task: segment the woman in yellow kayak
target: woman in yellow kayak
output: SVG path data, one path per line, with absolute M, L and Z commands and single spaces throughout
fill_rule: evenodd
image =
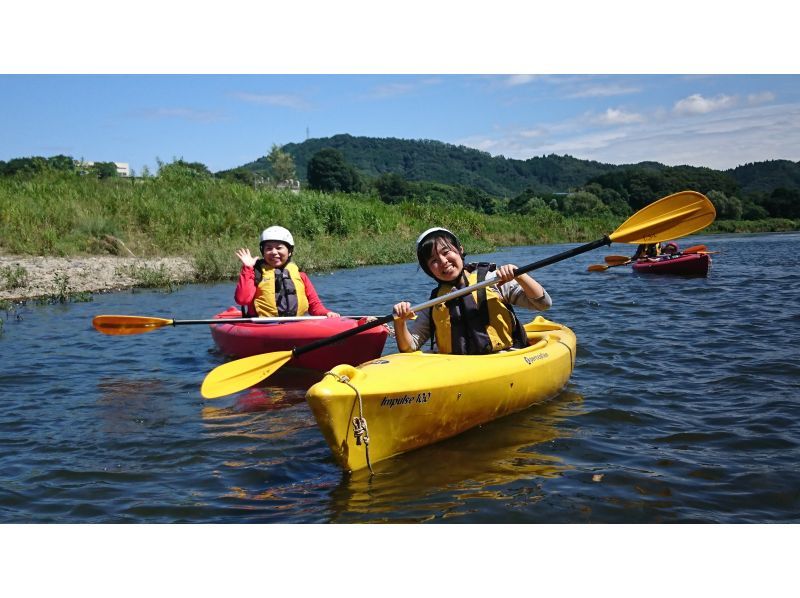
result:
M 465 252 L 457 237 L 447 229 L 437 227 L 424 231 L 417 240 L 417 256 L 421 268 L 439 284 L 432 292 L 431 298 L 496 277 L 499 283 L 435 306 L 418 314 L 413 313 L 409 302 L 400 302 L 394 306 L 396 341 L 402 353 L 417 350 L 432 336 L 440 353 L 463 354 L 484 354 L 528 346 L 524 329 L 514 313 L 512 305 L 543 311 L 552 305 L 551 298 L 542 286 L 526 273 L 514 279 L 515 264 L 508 264 L 495 268 L 492 263 L 464 264 Z
M 294 249 L 294 240 L 292 234 L 286 228 L 279 226 L 270 226 L 261 233 L 259 247 L 263 258 L 258 259 L 251 255 L 249 248 L 238 249 L 236 255 L 242 263 L 239 279 L 235 292 L 235 301 L 242 306 L 245 316 L 280 317 L 311 315 L 333 317 L 339 317 L 338 313 L 327 309 L 319 298 L 308 276 L 291 261 Z

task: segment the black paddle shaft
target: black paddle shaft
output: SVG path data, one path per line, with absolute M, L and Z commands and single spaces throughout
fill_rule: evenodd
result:
M 295 357 L 314 350 L 340 341 L 362 332 L 393 321 L 394 315 L 390 314 L 343 332 L 313 342 L 293 349 L 291 354 Z M 603 238 L 522 267 L 515 270 L 515 277 L 552 264 L 581 254 L 606 245 L 610 246 L 612 242 L 609 236 Z M 496 283 L 496 279 L 490 279 L 452 292 L 411 308 L 416 312 L 467 294 L 479 289 Z

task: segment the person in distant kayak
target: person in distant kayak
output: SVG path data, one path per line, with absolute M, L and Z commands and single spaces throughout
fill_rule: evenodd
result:
M 236 303 L 242 306 L 244 316 L 281 317 L 311 315 L 317 316 L 339 317 L 338 313 L 327 309 L 319 298 L 313 285 L 306 274 L 300 271 L 296 264 L 291 261 L 294 249 L 294 240 L 292 234 L 286 228 L 279 226 L 270 226 L 261 233 L 259 247 L 263 258 L 252 257 L 249 248 L 242 248 L 236 251 L 236 255 L 242 263 L 239 279 L 234 295 Z
M 664 255 L 676 255 L 680 253 L 679 246 L 674 241 L 670 241 L 663 244 L 660 252 Z
M 465 251 L 456 235 L 447 229 L 436 227 L 423 232 L 417 240 L 417 256 L 421 268 L 439 284 L 431 292 L 431 299 L 441 296 L 455 289 L 467 287 L 487 279 L 497 278 L 497 283 L 415 314 L 408 302 L 397 303 L 394 307 L 395 332 L 398 348 L 403 352 L 418 350 L 431 337 L 439 353 L 460 354 L 484 354 L 528 346 L 527 336 L 511 305 L 543 311 L 552 305 L 551 298 L 542 286 L 526 273 L 514 278 L 515 265 L 509 264 L 498 267 L 488 263 L 464 264 Z
M 632 261 L 648 258 L 655 258 L 662 254 L 661 243 L 655 243 L 651 244 L 640 244 L 631 258 Z

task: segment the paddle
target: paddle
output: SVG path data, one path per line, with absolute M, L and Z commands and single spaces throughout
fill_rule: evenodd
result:
M 620 265 L 625 264 L 631 261 L 630 257 L 618 255 L 609 255 L 604 258 L 605 262 L 610 265 Z
M 621 263 L 601 264 L 591 265 L 588 267 L 588 271 L 604 271 L 612 267 L 628 265 L 633 262 L 628 258 L 625 262 Z
M 686 254 L 695 253 L 699 253 L 704 252 L 708 249 L 706 245 L 701 244 L 699 245 L 694 245 L 680 251 L 680 253 Z
M 295 321 L 316 320 L 325 320 L 326 316 L 265 317 L 222 318 L 202 320 L 177 320 L 154 317 L 118 315 L 98 315 L 93 318 L 92 325 L 98 331 L 107 335 L 130 335 L 146 333 L 167 326 L 206 324 L 253 323 L 258 324 L 279 323 Z M 341 316 L 352 319 L 361 318 L 367 316 Z
M 523 274 L 615 242 L 636 244 L 660 242 L 688 235 L 709 225 L 715 218 L 715 209 L 709 200 L 699 192 L 684 191 L 663 198 L 643 208 L 629 218 L 611 234 L 597 240 L 517 269 L 514 276 Z M 207 374 L 201 387 L 201 394 L 206 398 L 217 398 L 245 389 L 268 377 L 291 359 L 324 346 L 329 345 L 369 329 L 391 322 L 394 316 L 389 314 L 357 327 L 288 351 L 276 352 L 258 355 L 222 364 Z M 496 279 L 490 279 L 455 291 L 410 308 L 414 311 L 420 311 L 496 283 Z

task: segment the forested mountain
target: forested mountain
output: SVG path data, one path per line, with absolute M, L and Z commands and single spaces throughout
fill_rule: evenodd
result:
M 328 138 L 310 139 L 304 142 L 284 145 L 281 149 L 293 156 L 299 177 L 305 178 L 307 165 L 313 155 L 325 148 L 334 148 L 341 152 L 347 162 L 369 178 L 389 173 L 397 174 L 409 181 L 426 181 L 474 187 L 496 197 L 512 197 L 529 188 L 542 192 L 561 192 L 581 185 L 593 177 L 621 168 L 619 166 L 555 155 L 519 160 L 496 157 L 481 151 L 431 140 L 408 140 L 388 138 L 355 137 L 344 134 Z M 247 169 L 263 173 L 268 173 L 268 163 L 264 157 L 255 162 L 244 165 Z
M 771 193 L 775 188 L 794 189 L 800 189 L 800 162 L 794 162 L 786 160 L 770 160 L 761 162 L 745 164 L 727 171 L 737 182 L 744 192 L 762 192 Z
M 777 160 L 748 164 L 724 171 L 695 167 L 670 167 L 650 161 L 626 165 L 615 165 L 563 156 L 552 155 L 520 160 L 491 155 L 475 149 L 429 140 L 408 140 L 392 138 L 357 137 L 343 134 L 327 138 L 318 138 L 284 145 L 282 149 L 293 157 L 299 178 L 305 179 L 307 166 L 312 156 L 324 148 L 335 148 L 362 174 L 372 178 L 389 173 L 400 175 L 407 181 L 425 181 L 473 187 L 495 197 L 514 197 L 526 190 L 542 193 L 565 192 L 582 186 L 592 181 L 603 181 L 604 186 L 613 186 L 614 173 L 631 172 L 656 174 L 666 170 L 673 171 L 669 178 L 684 180 L 687 184 L 699 181 L 724 185 L 723 192 L 770 192 L 777 188 L 800 189 L 800 162 Z M 242 167 L 269 176 L 269 164 L 265 157 Z

